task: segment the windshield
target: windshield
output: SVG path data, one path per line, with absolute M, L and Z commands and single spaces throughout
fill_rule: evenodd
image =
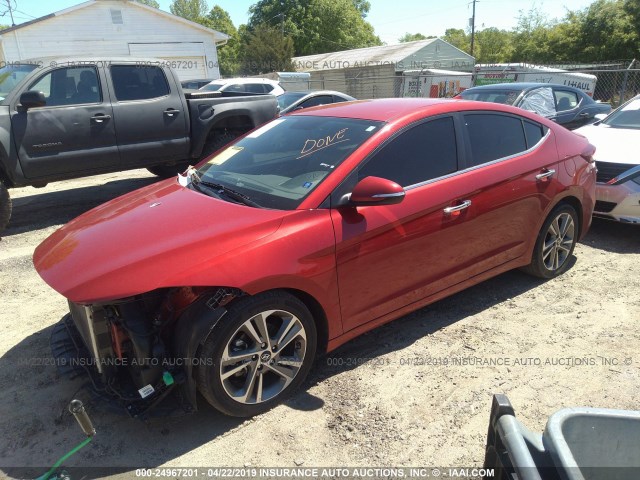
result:
M 314 116 L 291 116 L 272 121 L 220 152 L 199 168 L 198 173 L 202 181 L 221 185 L 243 195 L 261 207 L 288 210 L 295 209 L 331 172 L 366 140 L 380 129 L 383 123 L 376 121 Z
M 28 74 L 38 67 L 35 65 L 30 65 L 22 64 L 24 65 L 13 64 L 15 65 L 10 65 L 0 68 L 0 100 L 3 100 L 24 78 Z
M 475 92 L 467 90 L 461 93 L 461 97 L 466 100 L 470 100 L 513 105 L 520 94 L 522 90 L 495 90 L 483 89 Z
M 622 128 L 640 129 L 640 98 L 635 98 L 609 115 L 602 123 L 611 127 Z
M 277 99 L 280 109 L 283 110 L 291 105 L 295 102 L 304 97 L 307 94 L 303 92 L 287 92 L 277 97 Z
M 223 83 L 210 83 L 199 89 L 202 91 L 217 91 L 221 89 L 225 84 Z

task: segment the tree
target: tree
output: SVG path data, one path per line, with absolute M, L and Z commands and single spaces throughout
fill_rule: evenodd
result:
M 361 17 L 364 18 L 367 16 L 371 6 L 369 1 L 367 0 L 352 0 L 355 7 L 360 13 Z
M 600 61 L 633 58 L 637 56 L 639 35 L 638 30 L 638 25 L 634 23 L 634 17 L 627 12 L 633 11 L 627 4 L 626 9 L 624 0 L 596 0 L 585 10 L 582 25 L 581 46 L 583 50 L 583 59 L 587 58 L 591 61 Z
M 201 23 L 207 12 L 208 7 L 206 0 L 173 0 L 170 6 L 170 12 L 173 14 L 194 22 Z
M 514 51 L 513 42 L 513 33 L 508 31 L 490 27 L 476 33 L 475 46 L 476 61 L 479 63 L 503 63 L 509 61 L 512 56 Z
M 451 44 L 457 48 L 463 51 L 468 53 L 470 50 L 470 35 L 467 35 L 464 30 L 460 29 L 449 28 L 445 32 L 444 36 L 441 38 L 445 41 Z
M 240 67 L 239 55 L 240 47 L 240 39 L 238 31 L 234 25 L 228 12 L 216 4 L 205 18 L 207 27 L 229 35 L 230 37 L 226 44 L 217 48 L 218 54 L 219 66 L 221 75 L 228 76 L 236 75 L 239 71 Z
M 281 30 L 265 24 L 256 26 L 251 32 L 247 30 L 243 37 L 243 43 L 241 51 L 241 73 L 246 75 L 261 74 L 278 71 L 290 71 L 294 69 L 291 60 L 293 56 L 293 40 L 289 37 L 282 35 Z
M 516 27 L 515 27 L 513 40 L 514 52 L 518 56 L 518 61 L 536 63 L 553 63 L 553 56 L 548 48 L 548 38 L 550 30 L 554 25 L 539 8 L 534 6 L 527 12 L 520 10 Z
M 398 39 L 398 41 L 402 43 L 423 40 L 432 38 L 436 38 L 435 37 L 431 36 L 426 36 L 420 33 L 418 33 L 412 34 L 407 32 L 403 36 Z
M 268 25 L 280 31 L 281 35 L 285 34 L 292 37 L 294 44 L 294 55 L 305 55 L 344 50 L 377 45 L 381 45 L 381 41 L 374 33 L 374 29 L 362 16 L 368 9 L 368 2 L 353 0 L 309 0 L 305 2 L 298 0 L 260 0 L 249 9 L 250 15 L 248 27 L 251 32 L 259 25 Z
M 140 3 L 157 9 L 161 8 L 160 7 L 159 3 L 155 0 L 134 0 Z

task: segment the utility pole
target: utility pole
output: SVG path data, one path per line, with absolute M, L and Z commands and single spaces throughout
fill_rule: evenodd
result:
M 474 44 L 475 27 L 476 3 L 479 0 L 472 0 L 472 11 L 471 26 L 471 38 L 470 55 L 473 56 Z
M 13 0 L 5 0 L 6 2 L 9 14 L 10 14 L 12 27 L 15 26 L 14 18 L 13 18 L 11 2 Z

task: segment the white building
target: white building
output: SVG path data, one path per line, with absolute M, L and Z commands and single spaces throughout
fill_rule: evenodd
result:
M 297 57 L 292 58 L 294 68 L 300 72 L 309 72 L 311 88 L 329 89 L 341 91 L 359 99 L 370 98 L 396 97 L 402 95 L 402 73 L 408 70 L 443 69 L 455 71 L 472 72 L 475 61 L 473 57 L 441 39 L 434 38 L 425 40 L 382 46 L 364 48 Z
M 226 43 L 228 36 L 177 16 L 130 0 L 90 0 L 77 5 L 4 30 L 0 31 L 0 62 L 13 62 L 21 60 L 71 56 L 120 57 L 124 56 L 153 57 L 167 60 L 182 80 L 200 78 L 220 78 L 216 46 Z

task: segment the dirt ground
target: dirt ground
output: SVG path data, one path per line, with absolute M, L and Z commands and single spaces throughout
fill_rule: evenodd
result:
M 182 418 L 154 419 L 146 423 L 102 411 L 90 411 L 98 433 L 94 442 L 64 464 L 86 468 L 88 477 L 98 476 L 90 467 L 124 467 L 118 478 L 133 478 L 138 467 L 318 467 L 367 466 L 394 467 L 478 467 L 482 465 L 492 393 L 507 393 L 520 420 L 532 430 L 541 433 L 549 415 L 566 406 L 590 406 L 640 410 L 640 274 L 640 228 L 596 220 L 587 236 L 576 248 L 574 266 L 562 277 L 544 282 L 516 271 L 505 274 L 421 310 L 359 338 L 318 361 L 303 389 L 285 404 L 248 421 L 227 418 L 209 408 L 201 397 L 199 413 Z M 91 207 L 156 180 L 143 170 L 57 183 L 42 189 L 27 188 L 11 190 L 15 206 L 12 222 L 0 241 L 0 476 L 37 475 L 84 437 L 65 408 L 80 383 L 58 377 L 54 366 L 48 365 L 50 329 L 67 311 L 65 299 L 47 286 L 35 272 L 31 260 L 33 249 L 59 226 Z

